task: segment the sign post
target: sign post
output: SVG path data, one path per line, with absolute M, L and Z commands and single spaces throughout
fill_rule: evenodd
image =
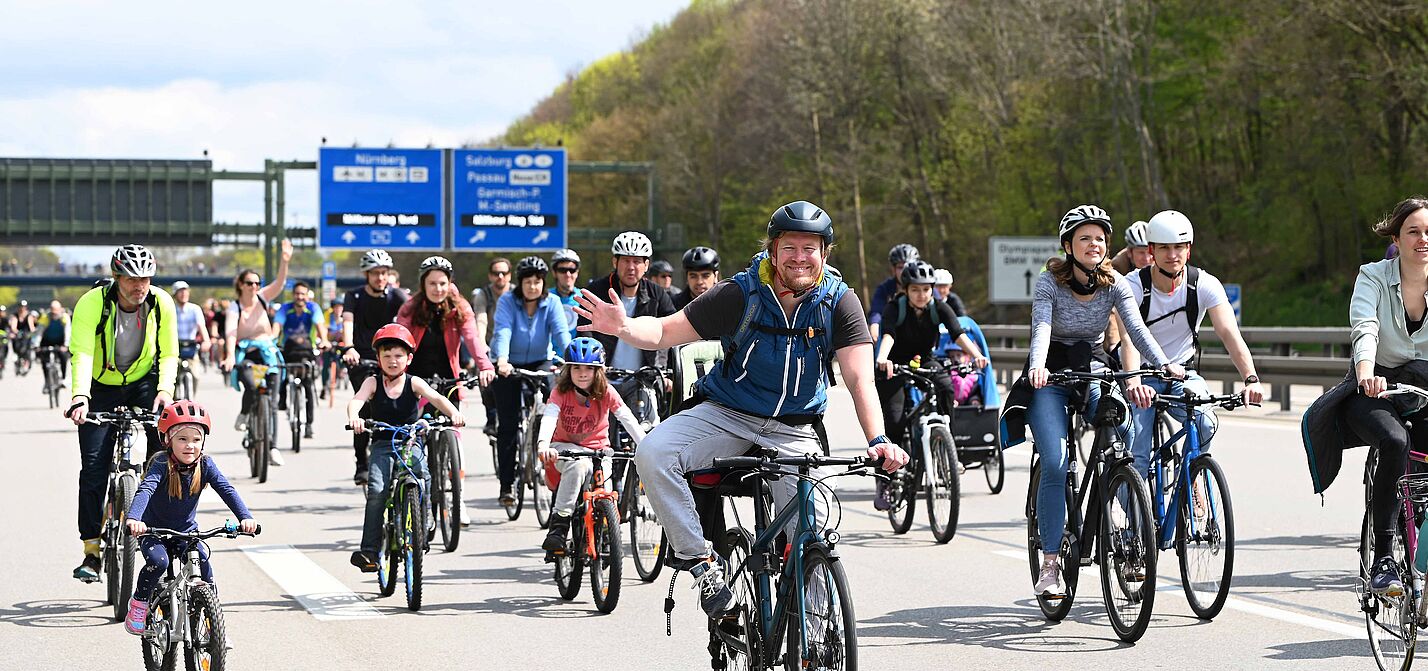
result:
M 489 149 L 455 150 L 453 155 L 452 198 L 454 223 L 452 249 L 459 250 L 553 251 L 567 246 L 567 157 L 563 148 L 551 149 Z
M 1062 253 L 1059 239 L 1054 237 L 990 237 L 989 242 L 989 302 L 994 303 L 1031 303 L 1034 285 L 1047 260 Z
M 1230 304 L 1233 310 L 1237 323 L 1242 325 L 1242 287 L 1240 284 L 1226 283 L 1223 286 Z
M 443 197 L 444 184 L 443 149 L 367 149 L 323 147 L 319 153 L 319 247 L 341 249 L 379 247 L 396 251 L 440 250 L 445 247 L 446 214 Z

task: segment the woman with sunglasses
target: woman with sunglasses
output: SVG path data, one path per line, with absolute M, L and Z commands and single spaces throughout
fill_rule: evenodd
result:
M 252 369 L 247 366 L 235 369 L 239 354 L 243 360 L 269 365 L 268 388 L 276 388 L 278 375 L 275 367 L 282 364 L 269 311 L 269 305 L 280 297 L 287 278 L 288 267 L 292 254 L 292 243 L 285 238 L 282 242 L 280 262 L 277 275 L 271 283 L 262 286 L 259 274 L 250 268 L 240 271 L 234 281 L 236 300 L 230 303 L 225 317 L 227 338 L 222 369 L 232 374 L 231 383 L 240 388 L 243 394 L 240 413 L 235 423 L 235 430 L 246 431 L 247 419 L 256 397 L 256 387 Z M 270 464 L 277 466 L 284 464 L 275 447 L 269 450 Z

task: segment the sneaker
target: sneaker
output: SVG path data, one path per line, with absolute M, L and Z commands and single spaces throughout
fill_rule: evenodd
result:
M 707 559 L 695 563 L 688 571 L 697 579 L 693 586 L 699 589 L 701 607 L 711 619 L 723 619 L 733 614 L 737 606 L 735 595 L 727 584 L 721 560 Z
M 468 507 L 463 503 L 457 508 L 458 512 L 458 518 L 460 526 L 464 528 L 469 527 L 472 523 L 472 518 Z
M 92 583 L 100 581 L 101 560 L 98 555 L 85 554 L 82 563 L 74 570 L 73 574 L 74 578 L 86 583 Z
M 354 484 L 360 487 L 365 487 L 368 483 L 368 475 L 367 468 L 359 466 L 356 470 L 353 477 Z
M 353 552 L 350 558 L 350 563 L 354 566 L 358 567 L 363 573 L 372 573 L 377 572 L 378 568 L 377 559 L 374 554 L 359 550 Z
M 571 522 L 571 516 L 553 512 L 550 523 L 548 533 L 541 547 L 548 553 L 555 554 L 562 554 L 565 549 L 566 538 Z
M 284 466 L 284 461 L 278 449 L 276 448 L 269 448 L 269 464 L 275 466 Z
M 876 510 L 883 511 L 889 511 L 892 507 L 892 503 L 891 496 L 887 482 L 882 479 L 875 480 L 876 494 L 873 503 Z
M 1401 598 L 1404 593 L 1404 586 L 1399 575 L 1397 562 L 1390 557 L 1382 557 L 1374 564 L 1370 586 L 1372 592 L 1377 596 L 1389 598 Z
M 1058 598 L 1064 596 L 1064 588 L 1062 582 L 1061 572 L 1058 559 L 1044 559 L 1040 572 L 1038 580 L 1035 586 L 1035 592 L 1039 595 Z
M 504 507 L 512 507 L 516 504 L 516 500 L 512 493 L 512 490 L 510 486 L 503 486 L 499 498 L 500 505 Z
M 314 431 L 312 425 L 308 425 L 304 427 L 303 437 L 306 439 L 314 439 Z
M 137 599 L 131 599 L 129 603 L 128 613 L 125 619 L 125 630 L 129 633 L 135 635 L 141 635 L 145 632 L 147 619 L 149 611 L 149 606 L 147 602 Z
M 241 413 L 235 417 L 234 430 L 238 432 L 246 433 L 247 429 L 247 414 Z

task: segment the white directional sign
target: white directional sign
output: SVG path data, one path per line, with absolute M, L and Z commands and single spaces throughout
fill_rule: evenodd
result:
M 1032 292 L 1036 279 L 1048 259 L 1063 254 L 1057 237 L 990 237 L 989 242 L 989 300 L 993 303 L 1031 303 Z

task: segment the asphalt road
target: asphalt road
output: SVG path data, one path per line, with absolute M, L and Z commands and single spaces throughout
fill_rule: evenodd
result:
M 1150 629 L 1137 646 L 1119 643 L 1107 623 L 1093 568 L 1082 571 L 1082 596 L 1065 622 L 1047 623 L 1033 601 L 1024 541 L 1029 445 L 1009 451 L 1006 489 L 991 496 L 977 470 L 966 474 L 959 532 L 948 546 L 934 545 L 923 515 L 907 536 L 892 536 L 886 518 L 871 508 L 871 480 L 844 477 L 841 550 L 856 603 L 862 668 L 1137 668 L 1318 669 L 1373 668 L 1354 593 L 1357 532 L 1362 512 L 1362 450 L 1347 455 L 1343 476 L 1323 501 L 1313 495 L 1295 422 L 1280 418 L 1225 418 L 1215 449 L 1233 489 L 1238 537 L 1234 585 L 1227 609 L 1213 622 L 1196 620 L 1182 596 L 1173 553 L 1162 554 L 1159 597 Z M 231 669 L 311 669 L 401 667 L 526 669 L 575 664 L 634 669 L 707 669 L 706 631 L 688 575 L 680 577 L 672 636 L 666 637 L 662 608 L 669 572 L 649 586 L 639 582 L 627 561 L 623 597 L 613 615 L 598 615 L 586 587 L 575 601 L 561 601 L 538 546 L 542 537 L 530 513 L 511 523 L 496 505 L 489 447 L 478 429 L 468 429 L 468 502 L 476 518 L 453 555 L 434 550 L 427 558 L 426 601 L 421 613 L 408 613 L 400 596 L 379 599 L 374 576 L 361 574 L 346 561 L 360 534 L 362 492 L 352 485 L 350 435 L 341 429 L 340 408 L 321 407 L 317 438 L 261 485 L 247 477 L 246 459 L 231 425 L 239 397 L 206 373 L 198 396 L 220 420 L 208 448 L 265 527 L 261 537 L 212 541 L 215 569 L 232 642 Z M 0 585 L 0 669 L 143 668 L 138 641 L 110 619 L 101 584 L 84 585 L 69 577 L 81 551 L 74 525 L 78 459 L 74 427 L 45 405 L 39 372 L 0 380 L 0 421 L 6 427 L 0 449 L 13 477 L 0 491 L 0 522 L 9 569 Z M 844 387 L 837 387 L 828 416 L 836 451 L 852 453 L 861 441 Z M 199 525 L 218 525 L 230 515 L 215 494 L 204 493 Z

